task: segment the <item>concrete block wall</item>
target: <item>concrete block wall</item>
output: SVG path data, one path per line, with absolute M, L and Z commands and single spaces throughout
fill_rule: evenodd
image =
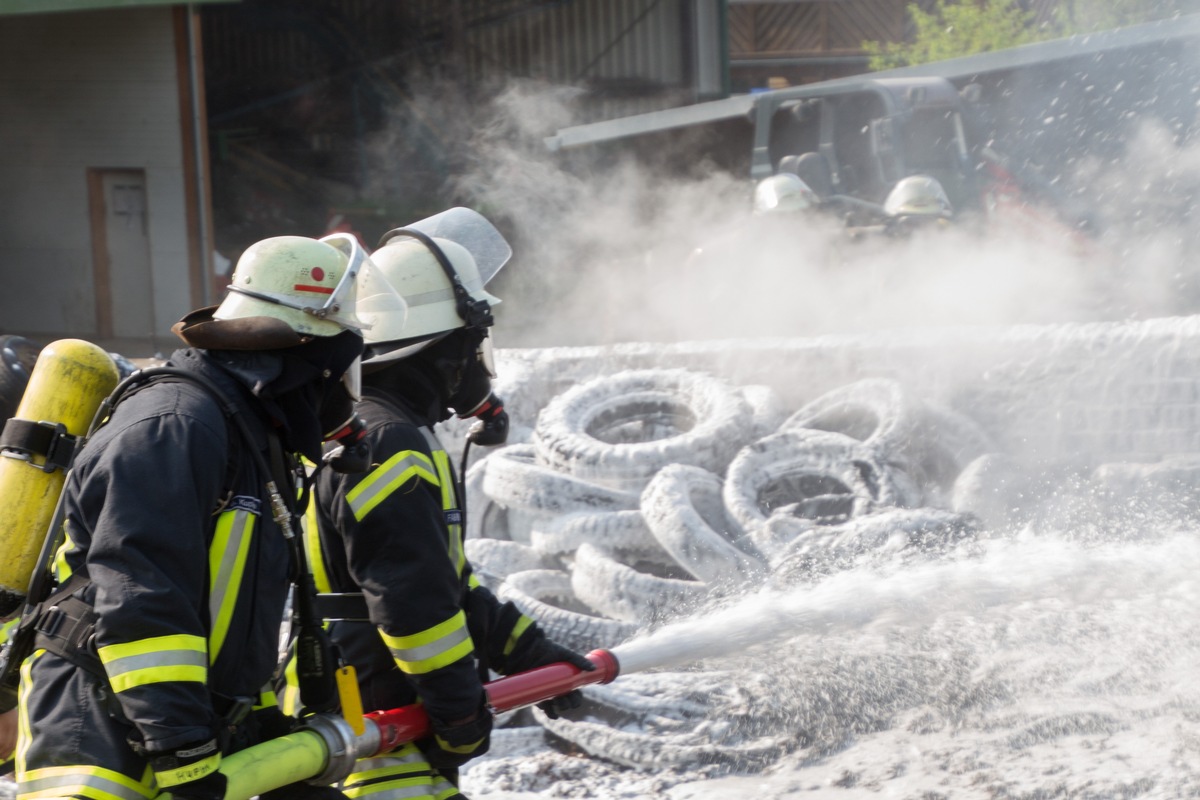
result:
M 1000 327 L 921 329 L 852 336 L 671 344 L 630 344 L 602 347 L 503 350 L 498 353 L 498 391 L 505 399 L 515 426 L 532 427 L 541 407 L 572 385 L 622 370 L 679 367 L 706 372 L 736 385 L 766 384 L 777 390 L 786 408 L 794 410 L 831 389 L 871 376 L 896 379 L 917 400 L 946 406 L 970 417 L 990 433 L 1003 452 L 1027 459 L 1086 459 L 1090 461 L 1152 461 L 1164 456 L 1200 452 L 1200 316 L 1129 322 Z

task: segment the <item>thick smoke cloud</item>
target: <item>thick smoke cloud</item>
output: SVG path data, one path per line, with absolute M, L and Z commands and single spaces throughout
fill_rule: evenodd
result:
M 923 230 L 909 237 L 850 236 L 831 218 L 812 213 L 768 222 L 750 215 L 750 180 L 699 163 L 689 177 L 669 176 L 642 161 L 609 154 L 603 166 L 580 167 L 582 156 L 548 153 L 541 139 L 572 122 L 572 90 L 515 82 L 494 97 L 491 121 L 475 132 L 460 193 L 504 218 L 517 246 L 517 255 L 493 288 L 504 299 L 498 332 L 507 346 L 550 346 L 762 336 L 796 336 L 944 325 L 1038 323 L 1118 319 L 1192 313 L 1200 291 L 1188 254 L 1194 250 L 1191 201 L 1200 171 L 1200 154 L 1154 120 L 1136 126 L 1130 145 L 1117 154 L 1072 154 L 1070 179 L 1075 197 L 1086 197 L 1102 226 L 1091 234 L 1079 233 L 1046 208 L 1011 208 L 985 222 L 961 218 L 948 228 Z

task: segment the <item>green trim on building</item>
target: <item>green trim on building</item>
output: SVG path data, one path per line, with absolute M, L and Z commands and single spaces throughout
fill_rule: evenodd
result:
M 237 2 L 241 0 L 196 0 L 192 3 L 179 2 L 178 0 L 0 0 L 0 15 L 32 14 L 71 11 L 88 11 L 93 10 L 150 6 L 184 5 L 219 2 Z

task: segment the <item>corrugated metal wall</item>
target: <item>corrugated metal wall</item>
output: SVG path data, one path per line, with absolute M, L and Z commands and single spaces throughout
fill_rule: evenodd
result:
M 542 4 L 542 8 L 509 15 L 491 22 L 475 22 L 467 31 L 469 71 L 477 81 L 497 71 L 510 75 L 536 78 L 556 84 L 587 87 L 595 97 L 588 110 L 599 119 L 666 107 L 689 101 L 693 72 L 688 41 L 691 35 L 685 0 L 581 0 L 554 4 Z
M 588 114 L 596 118 L 619 116 L 693 101 L 694 68 L 692 6 L 690 0 L 560 0 L 551 3 L 526 0 L 410 0 L 404 3 L 376 0 L 323 0 L 304 4 L 302 9 L 273 1 L 204 8 L 206 65 L 214 76 L 244 76 L 245 86 L 296 86 L 307 81 L 321 81 L 340 71 L 404 69 L 417 62 L 444 71 L 450 69 L 472 89 L 506 78 L 529 78 L 586 89 Z

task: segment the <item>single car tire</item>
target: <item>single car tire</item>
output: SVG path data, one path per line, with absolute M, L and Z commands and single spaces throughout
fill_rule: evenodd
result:
M 579 511 L 611 511 L 637 508 L 639 501 L 637 494 L 608 487 L 548 467 L 538 462 L 533 444 L 520 444 L 507 447 L 492 454 L 485 460 L 488 465 L 481 484 L 484 493 L 495 502 L 508 509 L 529 512 L 536 516 L 552 516 Z
M 483 489 L 483 481 L 489 465 L 488 459 L 482 459 L 468 468 L 464 482 L 464 491 L 466 498 L 464 536 L 465 540 L 486 539 L 511 540 L 507 510 L 486 495 Z
M 812 429 L 839 433 L 869 445 L 886 458 L 900 455 L 910 446 L 916 427 L 916 411 L 900 384 L 895 379 L 869 378 L 839 387 L 823 394 L 806 404 L 780 424 L 779 430 Z
M 594 756 L 628 767 L 653 770 L 668 767 L 690 769 L 699 764 L 720 764 L 742 770 L 760 769 L 775 762 L 798 742 L 793 733 L 775 733 L 771 726 L 760 724 L 762 706 L 750 699 L 741 684 L 744 676 L 721 671 L 633 673 L 612 684 L 584 686 L 582 706 L 553 721 L 538 709 L 533 716 L 552 735 Z
M 788 416 L 781 398 L 773 387 L 756 384 L 739 387 L 739 391 L 751 408 L 752 420 L 752 429 L 750 441 L 755 441 L 776 432 Z
M 909 459 L 914 477 L 925 489 L 925 501 L 942 507 L 951 506 L 955 481 L 966 466 L 983 455 L 997 452 L 997 447 L 992 438 L 980 425 L 967 416 L 952 409 L 932 404 L 927 404 L 918 411 L 915 436 Z
M 642 626 L 661 623 L 667 619 L 695 611 L 708 595 L 704 583 L 680 577 L 684 574 L 676 565 L 640 560 L 632 564 L 622 563 L 617 555 L 585 543 L 576 551 L 570 575 L 572 591 L 584 603 L 609 617 Z
M 642 514 L 656 541 L 690 574 L 706 584 L 719 586 L 738 585 L 766 572 L 766 565 L 727 514 L 723 497 L 723 480 L 718 476 L 699 467 L 678 464 L 665 467 L 653 479 L 642 494 Z
M 860 516 L 879 508 L 899 506 L 902 499 L 890 467 L 879 462 L 873 451 L 861 442 L 844 434 L 797 427 L 777 433 L 743 449 L 730 465 L 722 493 L 731 519 L 741 527 L 740 533 L 748 537 L 768 561 L 777 557 L 788 541 L 779 539 L 778 533 L 787 529 L 764 524 L 778 508 L 786 506 L 792 515 L 808 500 L 825 495 L 849 495 L 851 512 L 847 517 Z M 797 533 L 802 532 L 809 523 L 799 517 L 802 527 Z
M 514 541 L 483 538 L 469 539 L 464 542 L 464 549 L 468 560 L 477 573 L 485 572 L 501 581 L 510 575 L 520 572 L 538 569 L 557 569 L 561 567 L 554 558 L 538 551 L 528 545 Z
M 741 393 L 714 377 L 682 369 L 655 369 L 622 372 L 580 384 L 554 398 L 539 414 L 533 439 L 540 461 L 582 479 L 639 492 L 660 469 L 671 463 L 693 464 L 720 474 L 736 453 L 753 435 L 752 409 Z
M 522 612 L 536 621 L 550 639 L 563 646 L 585 654 L 596 648 L 610 648 L 633 637 L 639 626 L 601 616 L 576 598 L 569 573 L 557 570 L 531 570 L 510 575 L 503 582 L 496 593 L 500 600 L 513 602 Z
M 854 567 L 864 558 L 885 559 L 904 551 L 938 555 L 975 536 L 979 530 L 979 521 L 971 515 L 930 508 L 918 509 L 890 509 L 860 517 L 838 526 L 815 527 L 793 540 L 773 565 L 773 579 L 786 583 L 822 577 L 833 572 Z
M 666 555 L 647 526 L 641 511 L 636 509 L 606 512 L 575 512 L 537 523 L 532 529 L 530 543 L 535 549 L 548 555 L 561 557 L 572 555 L 582 544 L 592 544 L 607 550 L 616 550 L 649 553 L 657 552 Z

